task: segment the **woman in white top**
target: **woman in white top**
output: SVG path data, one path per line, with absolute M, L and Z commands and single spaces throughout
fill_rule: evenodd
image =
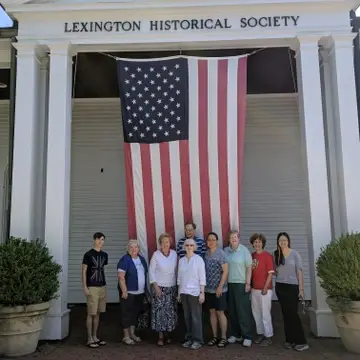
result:
M 204 292 L 206 284 L 205 263 L 201 256 L 195 254 L 196 246 L 194 239 L 187 239 L 184 244 L 186 255 L 179 260 L 178 273 L 178 278 L 177 283 L 179 288 L 178 293 L 178 299 L 182 302 L 186 328 L 185 342 L 181 345 L 185 348 L 198 349 L 202 346 L 203 340 L 202 317 L 202 304 L 204 303 L 205 297 Z
M 166 343 L 170 343 L 171 341 L 169 334 L 175 329 L 178 320 L 177 311 L 177 294 L 176 279 L 177 255 L 175 251 L 171 249 L 171 238 L 169 234 L 163 233 L 158 240 L 160 246 L 159 250 L 155 251 L 151 259 L 149 269 L 149 276 L 151 287 L 152 304 L 151 317 L 151 329 L 159 333 L 157 344 L 159 346 L 164 346 L 164 333 L 167 333 Z

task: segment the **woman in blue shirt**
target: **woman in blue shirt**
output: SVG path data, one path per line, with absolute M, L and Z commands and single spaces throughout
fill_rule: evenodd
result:
M 134 345 L 142 340 L 135 334 L 135 326 L 143 308 L 144 300 L 144 295 L 146 291 L 146 281 L 148 269 L 145 259 L 139 253 L 139 245 L 137 240 L 130 240 L 128 244 L 128 253 L 122 257 L 117 265 L 119 285 L 120 301 L 122 317 L 122 324 L 124 331 L 124 335 L 123 342 L 128 345 Z

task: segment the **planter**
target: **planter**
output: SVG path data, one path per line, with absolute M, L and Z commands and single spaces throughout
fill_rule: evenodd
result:
M 49 302 L 27 306 L 5 307 L 0 307 L 0 356 L 13 357 L 26 355 L 34 352 L 37 347 L 45 316 L 50 306 Z
M 339 331 L 340 336 L 343 344 L 347 351 L 358 354 L 360 354 L 360 301 L 352 302 L 352 306 L 349 310 L 342 314 L 334 309 L 334 302 L 328 298 L 327 302 L 334 315 L 336 325 Z

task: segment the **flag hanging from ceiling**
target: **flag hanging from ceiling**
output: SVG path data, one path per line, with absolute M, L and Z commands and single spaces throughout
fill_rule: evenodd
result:
M 242 174 L 246 105 L 246 71 L 247 57 L 211 58 L 181 57 L 140 60 L 118 59 L 118 77 L 121 102 L 126 170 L 129 237 L 139 240 L 142 253 L 149 258 L 157 248 L 157 237 L 164 232 L 170 233 L 176 242 L 184 235 L 184 224 L 189 221 L 197 224 L 197 235 L 204 236 L 211 231 L 218 233 L 220 240 L 225 239 L 230 229 L 239 229 L 241 184 Z

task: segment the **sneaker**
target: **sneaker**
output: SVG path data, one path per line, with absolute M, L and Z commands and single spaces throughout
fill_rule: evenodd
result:
M 228 338 L 228 343 L 232 344 L 238 342 L 239 344 L 242 340 L 242 338 L 238 338 L 234 336 L 232 336 Z
M 268 346 L 272 344 L 272 339 L 270 337 L 268 338 L 265 337 L 261 343 L 260 345 L 264 347 Z
M 192 345 L 192 341 L 188 340 L 186 340 L 182 345 L 183 348 L 190 348 Z
M 251 347 L 252 343 L 252 340 L 248 339 L 244 339 L 243 344 L 241 344 L 245 347 Z
M 285 349 L 292 349 L 294 345 L 294 344 L 287 342 L 285 342 L 283 346 Z
M 263 335 L 259 335 L 253 342 L 255 343 L 253 344 L 258 344 L 262 343 L 262 342 L 265 338 L 265 336 Z
M 200 348 L 201 348 L 202 345 L 198 342 L 193 342 L 191 346 L 190 347 L 191 349 L 196 350 Z
M 294 346 L 294 350 L 298 351 L 299 352 L 309 349 L 309 345 L 307 344 L 302 344 L 300 345 L 296 345 Z

